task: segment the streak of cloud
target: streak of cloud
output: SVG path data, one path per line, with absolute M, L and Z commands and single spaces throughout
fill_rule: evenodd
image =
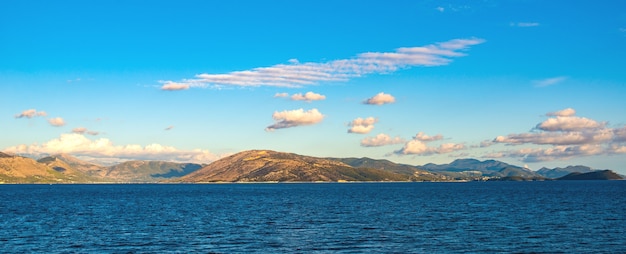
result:
M 347 81 L 352 78 L 360 77 L 367 74 L 390 73 L 402 69 L 417 66 L 438 66 L 450 64 L 452 58 L 466 56 L 462 52 L 471 46 L 483 43 L 484 39 L 471 38 L 469 39 L 456 39 L 444 42 L 418 47 L 409 47 L 399 48 L 392 52 L 372 52 L 362 53 L 353 58 L 336 60 L 322 63 L 312 62 L 301 63 L 295 59 L 290 59 L 288 64 L 279 64 L 268 67 L 260 67 L 249 70 L 237 71 L 221 74 L 198 74 L 192 79 L 185 79 L 179 82 L 169 81 L 162 81 L 161 89 L 171 91 L 188 89 L 194 87 L 221 86 L 237 86 L 252 87 L 263 86 L 286 87 L 299 87 L 316 84 L 320 82 L 330 82 Z

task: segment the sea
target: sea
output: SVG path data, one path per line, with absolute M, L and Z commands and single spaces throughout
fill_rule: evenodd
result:
M 540 181 L 536 182 L 426 182 L 404 183 L 266 183 L 232 184 L 35 184 L 0 185 L 0 252 L 5 253 L 626 253 L 626 181 Z

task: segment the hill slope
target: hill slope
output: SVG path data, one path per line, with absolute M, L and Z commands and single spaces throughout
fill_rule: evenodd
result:
M 334 160 L 266 150 L 252 150 L 238 153 L 214 162 L 205 167 L 179 179 L 180 182 L 264 182 L 269 181 L 292 182 L 335 181 L 408 181 L 410 176 L 374 169 L 355 168 L 339 161 Z
M 528 169 L 508 164 L 500 161 L 492 160 L 481 161 L 474 159 L 458 159 L 448 164 L 441 164 L 439 165 L 430 163 L 419 167 L 418 168 L 460 178 L 467 178 L 487 176 L 488 177 L 518 177 L 524 179 L 534 179 L 541 176 Z
M 600 171 L 596 171 L 585 173 L 577 173 L 579 172 L 572 173 L 557 179 L 558 180 L 623 180 L 624 178 L 614 172 L 610 170 L 598 170 Z
M 106 174 L 104 176 L 111 179 L 115 179 L 116 181 L 129 182 L 157 182 L 162 180 L 180 177 L 188 174 L 202 168 L 202 165 L 190 163 L 179 163 L 159 161 L 128 161 L 107 168 Z
M 72 182 L 83 181 L 84 179 L 72 174 L 67 175 L 53 169 L 45 164 L 37 162 L 33 159 L 19 156 L 14 156 L 3 153 L 0 153 L 0 182 L 7 183 L 39 183 L 62 182 Z
M 538 170 L 537 173 L 547 178 L 559 178 L 567 175 L 571 173 L 587 173 L 595 171 L 589 167 L 585 166 L 577 165 L 579 166 L 568 166 L 564 168 L 556 167 L 558 168 L 549 169 L 544 167 Z

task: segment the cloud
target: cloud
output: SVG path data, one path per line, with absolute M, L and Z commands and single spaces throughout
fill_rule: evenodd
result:
M 275 111 L 272 116 L 276 123 L 267 127 L 265 130 L 268 131 L 273 131 L 276 129 L 288 128 L 293 127 L 304 125 L 310 125 L 318 123 L 322 121 L 324 117 L 316 108 L 306 111 L 301 108 L 296 110 L 286 110 L 281 112 Z
M 445 8 L 440 6 L 436 7 L 435 9 L 440 12 L 444 12 L 445 10 Z
M 355 119 L 347 125 L 351 127 L 348 131 L 348 133 L 352 133 L 365 134 L 369 133 L 374 128 L 374 124 L 378 122 L 378 119 L 377 119 L 373 117 L 369 117 L 364 119 L 359 117 Z
M 516 134 L 510 134 L 506 136 L 498 136 L 492 141 L 495 143 L 501 143 L 515 145 L 529 144 L 538 145 L 541 147 L 523 148 L 515 150 L 501 151 L 500 153 L 507 157 L 515 157 L 526 162 L 533 162 L 557 160 L 559 159 L 564 160 L 577 157 L 586 156 L 619 154 L 626 153 L 626 126 L 618 128 L 609 128 L 606 123 L 582 117 L 575 116 L 575 110 L 571 108 L 545 114 L 552 117 L 536 125 L 532 132 Z
M 73 129 L 72 128 L 72 133 L 81 134 L 86 134 L 94 136 L 99 135 L 100 133 L 96 131 L 91 131 L 84 127 L 78 127 Z
M 575 115 L 576 111 L 572 108 L 568 108 L 561 110 L 547 113 L 546 116 L 559 116 L 566 117 Z
M 57 118 L 51 118 L 47 120 L 49 124 L 56 127 L 60 127 L 65 125 L 66 124 L 63 118 L 59 117 L 55 117 Z
M 568 77 L 562 76 L 558 76 L 560 77 L 546 78 L 548 79 L 537 80 L 533 81 L 536 87 L 545 87 L 555 85 L 564 81 L 568 79 Z
M 364 104 L 373 105 L 381 105 L 385 104 L 394 103 L 395 102 L 395 98 L 391 95 L 390 94 L 386 94 L 383 92 L 381 92 L 372 97 L 367 99 L 363 102 Z
M 155 160 L 181 162 L 207 163 L 215 160 L 220 157 L 206 150 L 197 149 L 191 150 L 180 150 L 170 146 L 166 146 L 158 144 L 152 144 L 144 146 L 134 144 L 126 145 L 116 145 L 108 139 L 103 138 L 95 140 L 91 140 L 81 134 L 72 133 L 70 134 L 63 134 L 58 138 L 50 140 L 40 145 L 36 144 L 30 145 L 20 145 L 6 148 L 2 151 L 16 154 L 29 155 L 36 157 L 49 154 L 65 153 L 77 156 L 84 156 L 94 158 L 124 160 Z
M 534 22 L 511 22 L 510 25 L 514 27 L 535 27 L 540 26 L 540 23 Z
M 174 127 L 175 126 L 171 125 L 169 126 L 163 130 L 167 131 L 172 130 Z
M 375 147 L 389 145 L 398 144 L 406 142 L 405 140 L 399 137 L 397 137 L 391 138 L 389 135 L 382 133 L 380 134 L 379 134 L 374 137 L 367 137 L 362 140 L 361 139 L 360 145 L 364 147 Z
M 186 90 L 190 88 L 190 84 L 184 83 L 180 83 L 169 81 L 165 81 L 160 90 L 171 91 Z
M 292 100 L 297 101 L 306 101 L 308 102 L 320 100 L 324 100 L 326 97 L 326 96 L 319 94 L 311 92 L 308 92 L 304 94 L 304 95 L 300 93 L 294 94 L 291 97 Z
M 284 98 L 289 96 L 289 94 L 287 93 L 277 93 L 273 96 L 276 98 Z
M 550 118 L 541 123 L 536 126 L 536 129 L 547 131 L 580 131 L 584 130 L 601 128 L 605 126 L 605 123 L 600 123 L 594 120 L 582 117 L 570 116 L 557 116 L 554 118 Z
M 450 64 L 452 58 L 466 56 L 462 52 L 471 46 L 483 43 L 483 39 L 472 38 L 468 39 L 456 39 L 445 42 L 437 43 L 420 47 L 411 47 L 399 48 L 392 52 L 372 52 L 362 53 L 353 58 L 335 60 L 321 63 L 313 62 L 302 63 L 294 59 L 290 59 L 287 64 L 279 64 L 268 67 L 260 67 L 249 70 L 237 71 L 221 74 L 198 74 L 192 79 L 185 79 L 179 82 L 169 81 L 163 81 L 162 90 L 182 90 L 194 87 L 221 86 L 250 86 L 299 87 L 316 84 L 320 82 L 332 82 L 343 81 L 369 74 L 389 73 L 402 69 L 417 66 L 438 66 Z
M 443 136 L 439 134 L 435 136 L 430 136 L 426 135 L 422 132 L 419 132 L 413 139 L 407 142 L 402 149 L 393 152 L 400 155 L 425 155 L 442 154 L 449 153 L 465 149 L 465 144 L 445 143 L 437 147 L 431 147 L 426 144 L 433 141 L 442 140 Z
M 44 111 L 38 111 L 35 109 L 27 109 L 29 110 L 25 110 L 19 114 L 17 114 L 13 117 L 18 118 L 30 118 L 28 119 L 35 117 L 43 117 L 47 116 L 47 113 Z
M 465 149 L 464 144 L 460 144 L 448 143 L 442 144 L 438 147 L 430 147 L 424 142 L 419 140 L 413 139 L 406 143 L 403 148 L 395 152 L 396 154 L 407 155 L 411 154 L 414 155 L 424 155 L 443 154 Z
M 423 133 L 424 132 L 420 132 L 413 138 L 420 141 L 427 142 L 439 140 L 443 139 L 443 136 L 440 134 L 438 134 L 434 136 L 429 136 Z

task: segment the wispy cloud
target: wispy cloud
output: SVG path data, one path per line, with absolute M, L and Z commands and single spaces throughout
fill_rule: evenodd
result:
M 162 81 L 162 90 L 184 90 L 194 87 L 221 86 L 264 86 L 287 87 L 300 87 L 325 82 L 345 81 L 368 74 L 385 73 L 390 73 L 399 69 L 417 66 L 437 66 L 449 64 L 452 58 L 466 56 L 462 52 L 471 46 L 483 43 L 483 39 L 472 38 L 468 39 L 456 39 L 445 42 L 418 47 L 411 47 L 399 48 L 392 52 L 372 52 L 362 53 L 353 58 L 336 60 L 322 63 L 312 62 L 301 63 L 293 58 L 286 64 L 279 64 L 268 67 L 260 67 L 249 70 L 237 71 L 221 74 L 198 74 L 192 79 L 186 79 L 178 82 L 170 81 Z
M 186 90 L 190 88 L 190 84 L 173 82 L 171 81 L 163 81 L 163 86 L 162 84 L 161 90 L 168 91 L 173 91 Z
M 35 109 L 27 109 L 29 110 L 25 110 L 19 114 L 17 114 L 13 117 L 18 118 L 30 118 L 28 119 L 35 117 L 43 117 L 47 116 L 47 113 L 44 111 L 38 111 Z
M 442 154 L 449 153 L 465 149 L 466 148 L 464 144 L 448 143 L 441 144 L 437 147 L 428 146 L 427 142 L 428 143 L 434 141 L 443 139 L 443 136 L 439 134 L 434 136 L 430 136 L 426 135 L 422 132 L 419 132 L 414 138 L 406 143 L 403 148 L 394 152 L 399 155 L 424 155 L 422 156 L 437 154 Z
M 55 117 L 57 118 L 51 118 L 47 120 L 49 124 L 56 127 L 60 127 L 65 125 L 66 124 L 63 118 L 59 117 Z
M 386 134 L 382 133 L 372 137 L 367 137 L 362 140 L 361 139 L 360 145 L 364 147 L 375 147 L 388 145 L 399 144 L 406 142 L 405 140 L 399 137 L 395 137 L 393 138 Z
M 50 140 L 40 145 L 36 144 L 32 145 L 20 145 L 7 148 L 3 151 L 17 154 L 37 156 L 48 154 L 66 153 L 78 156 L 85 156 L 93 158 L 109 159 L 114 158 L 118 160 L 156 160 L 182 162 L 208 163 L 220 157 L 206 150 L 197 149 L 193 150 L 180 150 L 170 146 L 166 146 L 158 144 L 152 144 L 144 146 L 135 144 L 125 145 L 115 145 L 111 140 L 102 138 L 95 140 L 91 140 L 81 134 L 75 133 L 63 134 L 58 138 Z
M 280 112 L 277 111 L 273 113 L 272 117 L 276 122 L 265 129 L 267 131 L 273 131 L 277 129 L 287 128 L 305 125 L 310 125 L 318 123 L 322 121 L 324 117 L 316 108 L 306 111 L 301 108 L 296 110 L 287 110 Z
M 348 130 L 348 133 L 351 133 L 366 134 L 373 130 L 374 126 L 374 124 L 378 122 L 378 119 L 377 119 L 373 117 L 369 117 L 364 119 L 359 117 L 348 123 L 348 126 L 352 127 Z
M 535 27 L 540 26 L 540 23 L 536 22 L 512 22 L 511 21 L 510 26 L 517 27 Z
M 81 134 L 86 134 L 90 135 L 95 136 L 100 134 L 100 132 L 89 130 L 87 128 L 83 127 L 79 127 L 72 129 L 72 133 Z
M 392 95 L 381 92 L 372 97 L 367 99 L 364 101 L 363 102 L 364 104 L 373 105 L 380 105 L 394 103 L 395 101 L 395 97 L 392 96 Z
M 300 93 L 293 94 L 290 98 L 291 100 L 298 101 L 304 101 L 309 102 L 321 100 L 325 100 L 327 96 L 320 94 L 318 94 L 310 91 L 304 94 Z M 273 96 L 276 98 L 284 98 L 289 97 L 289 93 L 277 93 Z
M 530 144 L 549 147 L 523 148 L 516 150 L 502 151 L 498 153 L 508 157 L 517 157 L 524 161 L 528 162 L 547 161 L 561 159 L 567 159 L 582 156 L 620 154 L 626 153 L 626 126 L 618 128 L 608 128 L 606 122 L 599 122 L 595 120 L 577 116 L 575 116 L 575 110 L 570 108 L 545 114 L 552 117 L 536 125 L 532 132 L 515 134 L 510 134 L 506 136 L 498 136 L 492 142 L 514 145 Z
M 548 79 L 537 80 L 533 81 L 536 87 L 545 87 L 555 85 L 560 83 L 568 79 L 568 77 L 564 76 L 558 76 L 560 77 L 546 78 Z

